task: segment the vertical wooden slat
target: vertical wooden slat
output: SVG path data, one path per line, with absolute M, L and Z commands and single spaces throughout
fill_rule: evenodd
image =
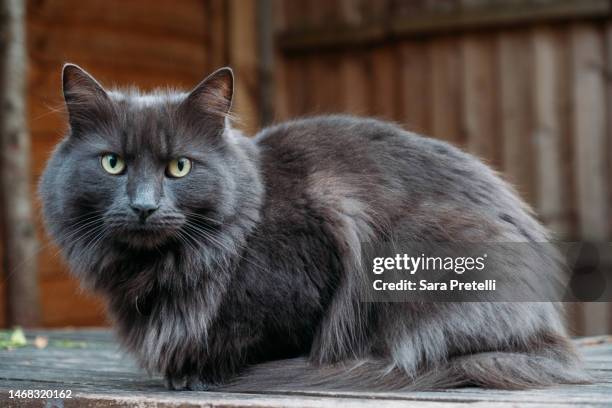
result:
M 506 179 L 515 186 L 523 198 L 529 203 L 533 203 L 533 184 L 534 164 L 532 159 L 533 153 L 532 122 L 532 107 L 531 92 L 533 83 L 531 77 L 531 56 L 528 37 L 524 31 L 504 31 L 499 34 L 498 50 L 498 58 L 500 89 L 500 127 L 502 142 L 502 168 Z
M 291 118 L 291 112 L 289 105 L 291 97 L 289 93 L 295 88 L 288 82 L 288 64 L 286 59 L 278 47 L 274 47 L 273 68 L 273 115 L 272 122 L 278 122 Z M 282 0 L 274 0 L 272 13 L 273 21 L 273 35 L 275 36 L 283 30 L 287 28 L 288 20 L 288 8 L 287 3 Z
M 340 87 L 339 110 L 348 113 L 356 115 L 368 115 L 368 86 L 369 82 L 368 67 L 368 61 L 363 50 L 354 51 L 346 50 L 341 55 L 339 77 Z M 338 18 L 342 26 L 357 26 L 364 21 L 363 5 L 361 0 L 338 0 Z
M 534 131 L 536 158 L 537 191 L 536 206 L 539 216 L 548 227 L 560 238 L 569 238 L 570 228 L 567 181 L 564 176 L 563 162 L 564 136 L 563 107 L 562 102 L 567 96 L 567 79 L 564 74 L 563 44 L 557 33 L 553 29 L 547 28 L 542 28 L 534 31 L 532 39 L 534 61 L 533 65 Z
M 207 42 L 206 44 L 208 60 L 207 67 L 209 72 L 228 64 L 227 29 L 227 5 L 225 0 L 206 0 L 206 14 L 208 22 L 207 37 Z
M 400 75 L 397 79 L 401 84 L 401 92 L 399 98 L 399 102 L 401 110 L 401 122 L 405 125 L 407 129 L 421 134 L 431 133 L 431 91 L 429 79 L 431 68 L 427 46 L 423 41 L 409 41 L 400 45 L 400 60 L 401 64 Z
M 583 239 L 599 241 L 605 241 L 608 236 L 607 192 L 606 145 L 606 102 L 604 72 L 605 67 L 602 34 L 597 29 L 587 25 L 577 25 L 572 28 L 573 68 L 574 82 L 574 128 L 576 163 L 576 170 L 578 181 L 578 206 L 580 221 L 580 232 Z
M 451 38 L 439 38 L 430 41 L 431 65 L 430 85 L 431 89 L 431 135 L 455 144 L 464 143 L 461 118 L 462 101 L 461 86 L 462 70 L 461 51 L 458 40 Z
M 338 18 L 338 2 L 326 0 L 308 0 L 311 27 L 322 28 L 337 24 Z
M 310 110 L 312 110 L 312 106 L 309 89 L 311 85 L 308 67 L 304 57 L 289 57 L 284 60 L 285 68 L 285 82 L 280 86 L 286 86 L 288 90 L 287 109 L 290 117 L 296 117 L 304 115 Z
M 571 28 L 572 50 L 574 124 L 573 129 L 575 145 L 575 168 L 577 180 L 579 227 L 580 235 L 583 240 L 605 242 L 608 237 L 607 190 L 606 147 L 606 121 L 603 36 L 599 30 L 590 25 L 576 24 Z M 588 318 L 585 322 L 586 334 L 600 334 L 606 332 L 607 314 L 607 305 L 599 303 L 584 303 L 585 313 Z
M 229 57 L 231 64 L 235 70 L 236 78 L 234 88 L 234 97 L 233 110 L 238 119 L 237 126 L 248 134 L 254 134 L 259 127 L 259 79 L 256 17 L 257 13 L 256 0 L 232 0 L 228 3 L 229 49 Z
M 377 117 L 393 120 L 396 116 L 397 108 L 397 87 L 396 52 L 396 48 L 389 46 L 378 48 L 371 52 L 372 73 L 370 87 L 371 91 L 371 113 Z
M 290 20 L 290 11 L 291 5 L 287 4 L 284 0 L 272 0 L 273 18 L 273 28 L 275 33 L 280 33 L 284 30 L 288 29 Z
M 606 116 L 607 120 L 606 137 L 608 149 L 607 150 L 607 164 L 608 205 L 608 219 L 609 223 L 608 230 L 608 237 L 612 239 L 612 23 L 608 23 L 605 28 L 605 43 L 606 73 L 605 77 L 606 83 L 606 101 L 607 105 Z M 612 329 L 612 319 L 610 328 Z
M 333 55 L 328 54 L 310 53 L 306 53 L 301 57 L 307 73 L 307 85 L 305 90 L 309 98 L 309 104 L 305 112 L 308 115 L 325 113 L 332 109 L 333 111 L 333 103 L 339 82 L 335 80 L 337 74 L 333 73 L 334 59 Z M 310 0 L 304 13 L 307 17 L 308 25 L 309 29 L 321 29 L 327 23 L 331 24 L 330 17 L 333 13 L 333 6 L 322 0 Z
M 40 323 L 40 305 L 37 262 L 38 246 L 30 185 L 31 160 L 30 155 L 31 143 L 27 125 L 26 89 L 27 65 L 25 6 L 24 2 L 19 0 L 0 0 L 0 216 L 2 223 L 3 266 L 6 282 L 6 302 L 7 324 L 12 325 L 35 326 Z
M 369 111 L 369 96 L 368 92 L 369 76 L 369 68 L 367 58 L 361 53 L 348 53 L 344 55 L 341 63 L 339 80 L 342 84 L 341 89 L 341 105 L 340 110 L 356 115 L 367 115 Z
M 274 115 L 274 97 L 275 93 L 274 84 L 274 34 L 275 30 L 274 21 L 274 7 L 273 0 L 256 0 L 256 29 L 255 27 L 257 42 L 257 70 L 258 92 L 257 98 L 259 118 L 258 119 L 258 126 L 264 126 L 268 125 L 273 121 Z
M 330 55 L 323 55 L 309 58 L 309 67 L 311 76 L 308 90 L 312 93 L 312 107 L 311 111 L 314 113 L 334 113 L 338 109 L 341 99 L 341 81 L 338 80 L 340 71 L 340 62 L 337 56 Z
M 606 130 L 607 136 L 607 162 L 608 208 L 608 222 L 609 220 L 608 235 L 609 239 L 612 238 L 612 23 L 608 23 L 605 28 L 605 47 L 606 69 L 606 109 L 607 126 Z M 608 308 L 608 333 L 612 332 L 612 301 Z
M 567 66 L 566 45 L 565 39 L 554 29 L 545 27 L 535 29 L 532 36 L 533 62 L 533 85 L 534 126 L 536 174 L 536 206 L 539 217 L 559 239 L 568 239 L 572 237 L 573 226 L 570 218 L 571 204 L 570 188 L 573 184 L 570 157 L 566 154 L 572 149 L 568 144 L 569 133 L 567 116 L 568 110 L 567 103 L 570 91 L 569 86 L 570 80 Z M 578 335 L 585 332 L 584 308 L 581 303 L 566 304 L 570 333 Z
M 309 103 L 307 92 L 308 83 L 306 67 L 302 57 L 285 55 L 277 48 L 275 56 L 275 80 L 276 84 L 275 89 L 275 121 L 285 120 L 303 115 Z M 306 6 L 306 1 L 302 0 L 289 3 L 283 0 L 275 0 L 275 24 L 278 30 L 303 27 L 307 16 L 305 12 Z
M 354 26 L 360 24 L 364 20 L 363 7 L 362 0 L 338 0 L 338 10 L 339 18 L 343 25 L 350 26 Z
M 0 328 L 2 328 L 6 327 L 6 306 L 5 302 L 0 302 Z M 4 276 L 3 275 L 1 280 L 0 278 L 0 299 L 6 299 L 6 292 L 5 287 Z
M 368 21 L 376 22 L 383 21 L 389 18 L 390 16 L 389 12 L 392 7 L 392 0 L 378 0 L 374 1 L 363 1 L 364 11 L 364 15 Z
M 498 115 L 497 106 L 497 76 L 495 54 L 495 45 L 491 38 L 474 35 L 468 35 L 462 40 L 463 81 L 464 113 L 463 122 L 469 151 L 485 159 L 490 164 L 498 168 L 500 164 L 499 131 L 497 119 Z

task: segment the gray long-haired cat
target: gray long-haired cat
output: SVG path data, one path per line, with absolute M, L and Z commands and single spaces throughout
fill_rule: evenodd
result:
M 493 303 L 362 302 L 360 296 L 368 282 L 358 268 L 362 243 L 383 241 L 389 235 L 412 241 L 545 242 L 548 236 L 511 189 L 480 161 L 445 143 L 413 135 L 387 122 L 343 116 L 331 116 L 293 121 L 265 129 L 254 138 L 246 138 L 230 127 L 228 117 L 233 93 L 233 74 L 228 68 L 217 70 L 189 93 L 108 91 L 78 66 L 66 65 L 63 71 L 63 88 L 71 130 L 51 156 L 40 186 L 47 228 L 82 283 L 104 296 L 122 342 L 147 369 L 163 373 L 169 387 L 176 389 L 204 389 L 216 386 L 229 389 L 295 388 L 352 389 L 421 389 L 466 385 L 513 389 L 586 381 L 555 305 L 548 303 Z

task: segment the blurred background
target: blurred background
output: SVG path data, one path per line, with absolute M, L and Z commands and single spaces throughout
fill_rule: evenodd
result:
M 538 213 L 541 220 L 565 240 L 610 241 L 612 228 L 612 19 L 611 0 L 297 0 L 129 0 L 2 0 L 0 15 L 0 103 L 3 269 L 0 281 L 0 325 L 51 326 L 107 325 L 101 301 L 81 291 L 42 230 L 35 187 L 47 158 L 67 128 L 60 89 L 61 65 L 69 60 L 82 66 L 108 87 L 134 85 L 146 89 L 169 86 L 189 89 L 214 69 L 228 64 L 234 68 L 237 77 L 235 113 L 238 127 L 253 135 L 261 126 L 299 116 L 332 112 L 347 112 L 393 120 L 412 130 L 456 144 L 483 158 L 513 184 Z M 571 304 L 569 315 L 574 334 L 601 334 L 612 330 L 612 308 L 606 303 Z

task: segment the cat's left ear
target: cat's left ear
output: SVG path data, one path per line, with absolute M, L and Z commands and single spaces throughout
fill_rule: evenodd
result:
M 231 110 L 234 87 L 234 78 L 232 69 L 228 67 L 224 67 L 217 70 L 211 74 L 206 78 L 191 91 L 184 103 L 191 108 L 224 120 Z
M 62 71 L 62 83 L 63 93 L 68 113 L 69 122 L 72 130 L 72 134 L 77 134 L 83 130 L 92 129 L 109 120 L 112 114 L 112 104 L 107 94 L 102 85 L 83 69 L 74 64 L 65 64 Z

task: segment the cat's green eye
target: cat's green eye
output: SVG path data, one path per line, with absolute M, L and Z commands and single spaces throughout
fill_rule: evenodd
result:
M 181 157 L 170 161 L 167 167 L 166 172 L 169 177 L 178 178 L 184 177 L 190 172 L 191 168 L 191 162 L 188 158 Z
M 110 174 L 115 175 L 121 174 L 125 170 L 126 166 L 124 161 L 121 157 L 116 154 L 112 153 L 106 153 L 101 158 L 101 164 L 104 170 Z

